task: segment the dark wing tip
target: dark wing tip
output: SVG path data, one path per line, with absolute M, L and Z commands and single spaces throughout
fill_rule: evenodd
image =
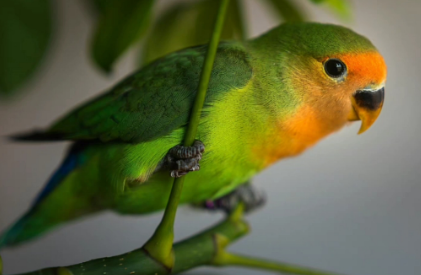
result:
M 12 141 L 25 142 L 31 141 L 35 142 L 54 141 L 60 141 L 64 140 L 63 134 L 47 132 L 39 131 L 33 131 L 35 132 L 17 134 L 15 135 L 8 136 L 7 139 Z

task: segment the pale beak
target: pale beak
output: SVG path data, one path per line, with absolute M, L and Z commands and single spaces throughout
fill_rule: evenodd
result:
M 361 120 L 362 121 L 360 129 L 358 134 L 361 134 L 370 128 L 374 123 L 378 117 L 381 111 L 383 105 L 384 99 L 384 87 L 377 90 L 363 89 L 365 90 L 359 90 L 353 95 L 351 99 L 353 108 L 348 116 L 348 120 L 351 121 Z

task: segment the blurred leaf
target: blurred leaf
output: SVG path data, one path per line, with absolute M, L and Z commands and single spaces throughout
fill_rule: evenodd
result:
M 348 21 L 352 19 L 352 10 L 351 5 L 349 0 L 309 0 L 315 4 L 319 4 L 324 5 L 341 18 Z
M 110 72 L 115 61 L 133 44 L 143 36 L 150 22 L 152 6 L 155 0 L 101 0 L 95 1 L 102 12 L 99 19 L 92 43 L 92 55 L 96 64 L 106 72 Z
M 45 53 L 50 40 L 52 25 L 52 17 L 51 4 L 50 0 L 0 0 L 0 94 L 6 95 L 11 94 L 29 78 L 34 73 Z
M 294 5 L 291 1 L 287 0 L 268 0 L 273 6 L 276 10 L 281 18 L 282 18 L 287 22 L 302 22 L 304 21 L 306 16 L 303 11 L 302 11 Z
M 157 22 L 153 27 L 147 40 L 142 55 L 142 63 L 148 63 L 171 52 L 184 48 L 207 43 L 210 38 L 219 5 L 219 1 L 213 0 L 202 0 L 192 4 L 178 3 L 173 6 L 158 18 Z M 239 0 L 232 0 L 229 5 L 221 39 L 244 39 L 246 30 L 243 24 L 241 5 Z
M 195 8 L 198 10 L 198 15 L 195 22 L 196 30 L 196 38 L 197 42 L 196 45 L 206 43 L 209 41 L 215 22 L 215 20 L 219 5 L 219 1 L 211 0 L 206 0 L 197 4 Z M 225 24 L 224 25 L 221 36 L 222 39 L 245 39 L 245 28 L 243 24 L 241 5 L 238 0 L 232 0 L 228 7 Z
M 190 5 L 184 4 L 180 4 L 175 6 L 174 6 L 164 13 L 158 20 L 154 27 L 152 28 L 150 36 L 147 38 L 143 53 L 143 62 L 148 63 L 148 62 L 164 55 L 177 49 L 189 46 L 194 44 L 194 37 L 193 33 L 194 29 L 194 23 L 197 13 Z
M 236 39 L 237 38 L 238 38 L 242 40 L 246 40 L 248 37 L 247 33 L 247 29 L 246 18 L 244 18 L 244 7 L 241 1 L 242 0 L 231 0 L 228 9 L 227 13 L 226 24 L 232 28 Z
M 107 3 L 113 0 L 88 0 L 90 3 L 95 9 L 99 14 L 103 14 L 105 10 L 105 7 L 109 4 Z

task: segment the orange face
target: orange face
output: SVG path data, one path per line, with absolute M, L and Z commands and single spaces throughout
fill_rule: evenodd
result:
M 323 135 L 341 128 L 347 121 L 362 120 L 362 125 L 360 133 L 368 129 L 374 122 L 380 113 L 384 97 L 384 88 L 387 72 L 386 65 L 382 56 L 378 52 L 372 51 L 370 52 L 345 54 L 325 57 L 318 60 L 313 58 L 306 57 L 297 64 L 295 68 L 305 68 L 293 74 L 291 86 L 295 87 L 302 99 L 302 109 L 311 117 L 313 122 L 321 125 L 319 132 Z M 301 112 L 297 110 L 297 115 Z M 301 113 L 297 119 L 303 115 Z
M 291 61 L 292 69 L 288 73 L 287 79 L 291 80 L 289 84 L 297 93 L 297 97 L 300 104 L 293 115 L 279 120 L 278 130 L 274 132 L 272 138 L 278 137 L 281 146 L 272 149 L 271 153 L 267 160 L 270 163 L 284 157 L 298 154 L 327 135 L 341 128 L 350 121 L 362 120 L 361 133 L 368 129 L 374 122 L 380 113 L 384 96 L 384 86 L 386 79 L 386 65 L 381 55 L 377 52 L 372 51 L 364 53 L 354 53 L 330 56 L 319 59 L 304 57 L 300 60 Z

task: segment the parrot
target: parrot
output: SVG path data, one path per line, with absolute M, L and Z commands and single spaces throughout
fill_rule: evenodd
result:
M 194 102 L 208 45 L 194 46 L 171 53 L 152 62 L 130 75 L 102 94 L 74 109 L 47 128 L 16 135 L 10 138 L 20 141 L 73 141 L 64 160 L 48 181 L 27 212 L 0 236 L 0 247 L 13 246 L 32 240 L 67 222 L 106 210 L 110 210 L 122 215 L 141 215 L 164 209 L 169 198 L 174 177 L 186 176 L 180 203 L 230 208 L 228 203 L 215 203 L 228 196 L 253 197 L 245 192 L 235 192 L 248 184 L 254 175 L 282 159 L 299 155 L 322 139 L 355 121 L 361 121 L 359 133 L 365 132 L 377 119 L 383 106 L 387 68 L 383 57 L 368 39 L 345 27 L 331 24 L 307 22 L 303 23 L 284 23 L 253 39 L 241 41 L 220 41 L 218 48 L 194 144 L 190 146 L 181 146 Z

